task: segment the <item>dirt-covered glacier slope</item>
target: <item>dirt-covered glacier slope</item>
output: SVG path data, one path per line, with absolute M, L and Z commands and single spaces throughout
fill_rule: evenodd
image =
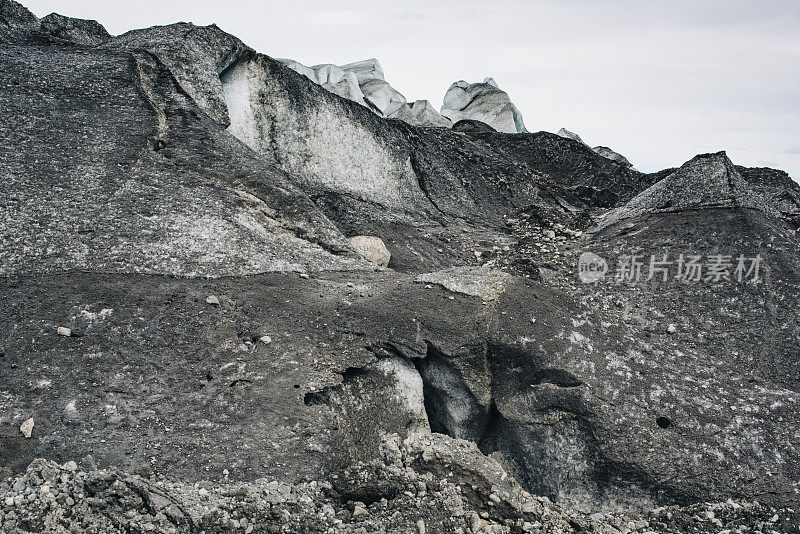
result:
M 387 470 L 387 439 L 426 444 L 408 466 L 463 489 L 457 500 L 439 498 L 423 516 L 432 531 L 490 527 L 518 531 L 550 524 L 507 503 L 507 495 L 539 494 L 589 514 L 733 498 L 790 507 L 798 505 L 798 279 L 798 186 L 778 170 L 736 168 L 723 153 L 699 156 L 679 168 L 646 175 L 599 155 L 581 143 L 552 134 L 509 134 L 416 127 L 380 116 L 331 92 L 213 26 L 171 25 L 110 37 L 93 24 L 63 18 L 37 19 L 11 0 L 0 0 L 3 76 L 0 80 L 0 273 L 0 470 L 19 474 L 35 456 L 63 462 L 90 454 L 99 465 L 185 481 L 278 479 L 290 485 L 353 477 L 354 494 L 337 488 L 343 502 L 411 506 Z M 745 255 L 764 259 L 759 282 L 616 279 L 612 270 L 601 283 L 580 283 L 578 260 L 588 250 L 614 265 L 621 256 Z M 386 270 L 364 260 L 347 238 L 378 236 L 391 254 Z M 565 521 L 574 530 L 590 526 L 577 511 Z M 492 482 L 478 467 L 491 465 Z

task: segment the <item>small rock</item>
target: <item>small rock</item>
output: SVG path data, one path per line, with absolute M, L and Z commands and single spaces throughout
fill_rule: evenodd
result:
M 272 341 L 271 337 L 267 335 L 266 335 L 259 338 L 259 341 L 265 344 L 270 344 Z
M 354 518 L 358 518 L 365 517 L 369 515 L 369 513 L 366 508 L 362 506 L 356 505 L 353 512 L 352 517 Z
M 214 295 L 209 295 L 206 299 L 206 303 L 216 306 L 220 304 L 219 298 Z
M 32 417 L 27 419 L 22 423 L 20 427 L 20 431 L 25 438 L 30 438 L 34 427 L 34 420 Z
M 677 331 L 677 327 L 673 324 L 670 324 L 667 329 L 667 332 L 671 334 L 675 333 Z
M 425 523 L 423 519 L 421 519 L 417 521 L 416 525 L 418 533 L 419 534 L 425 534 L 426 532 L 426 527 Z
M 61 336 L 67 337 L 71 337 L 72 334 L 71 329 L 64 327 L 58 327 L 57 330 L 57 334 Z
M 299 274 L 300 278 L 304 279 L 308 279 L 310 278 L 309 274 L 305 273 L 301 273 Z
M 478 532 L 482 526 L 482 522 L 481 519 L 477 513 L 473 512 L 470 518 L 470 527 L 473 532 Z
M 62 467 L 65 471 L 73 472 L 77 470 L 77 465 L 75 461 L 69 461 L 65 463 L 64 463 Z

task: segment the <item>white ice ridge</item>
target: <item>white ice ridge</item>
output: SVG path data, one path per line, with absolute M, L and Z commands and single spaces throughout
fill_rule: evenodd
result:
M 489 125 L 499 132 L 510 133 L 521 133 L 528 132 L 525 128 L 521 114 L 511 101 L 509 95 L 504 91 L 500 89 L 493 78 L 486 78 L 480 83 L 469 83 L 463 80 L 453 83 L 445 95 L 441 114 L 449 119 L 454 123 L 465 119 L 476 120 Z
M 405 96 L 391 86 L 385 79 L 384 72 L 378 60 L 373 58 L 342 65 L 322 64 L 309 67 L 291 59 L 277 59 L 282 63 L 339 96 L 356 102 L 370 109 L 382 117 L 400 119 L 417 126 L 440 127 L 450 127 L 453 123 L 440 115 L 427 100 L 419 100 L 409 104 Z
M 627 158 L 615 151 L 605 146 L 599 146 L 591 147 L 577 134 L 562 127 L 557 133 L 559 136 L 576 141 L 588 147 L 600 156 L 610 159 L 628 168 L 634 169 L 632 165 Z

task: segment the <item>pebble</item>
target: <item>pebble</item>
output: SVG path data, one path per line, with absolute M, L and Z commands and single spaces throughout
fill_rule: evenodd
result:
M 675 333 L 677 330 L 677 329 L 676 325 L 672 324 L 670 324 L 667 329 L 667 332 L 671 334 Z
M 426 532 L 426 527 L 425 523 L 423 519 L 421 519 L 417 521 L 416 525 L 418 533 L 419 534 L 425 534 Z
M 272 340 L 270 336 L 266 335 L 259 338 L 259 341 L 265 344 L 268 344 L 272 342 Z
M 362 506 L 356 505 L 353 512 L 352 517 L 355 518 L 365 517 L 369 515 L 369 513 L 366 508 Z
M 22 423 L 20 427 L 20 431 L 26 439 L 31 437 L 34 426 L 34 420 L 32 417 L 27 419 Z
M 68 461 L 62 465 L 63 469 L 67 471 L 73 472 L 77 470 L 77 465 L 75 461 Z
M 57 335 L 63 336 L 66 337 L 71 337 L 71 329 L 64 327 L 60 327 L 60 325 L 57 329 Z
M 473 511 L 469 519 L 469 528 L 472 529 L 472 532 L 478 532 L 481 528 L 482 524 L 480 516 Z
M 206 299 L 206 303 L 216 306 L 220 304 L 219 298 L 214 295 L 209 295 Z

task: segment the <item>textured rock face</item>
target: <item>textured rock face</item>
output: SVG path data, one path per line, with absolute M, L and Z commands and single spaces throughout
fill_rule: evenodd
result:
M 441 114 L 455 123 L 463 119 L 468 119 L 480 121 L 489 125 L 499 132 L 510 133 L 527 132 L 520 113 L 511 101 L 507 93 L 499 89 L 495 81 L 491 78 L 486 78 L 484 82 L 471 84 L 462 80 L 452 84 L 445 95 Z
M 0 42 L 12 44 L 28 43 L 33 44 L 62 43 L 66 42 L 87 45 L 95 45 L 105 42 L 111 37 L 102 25 L 93 20 L 76 19 L 53 13 L 40 20 L 20 4 L 12 0 L 1 0 L 0 8 Z
M 348 250 L 349 244 L 302 193 L 291 186 L 279 173 L 260 162 L 187 98 L 161 63 L 150 57 L 87 49 L 52 51 L 42 48 L 20 50 L 6 46 L 0 53 L 7 75 L 0 96 L 6 116 L 2 140 L 5 156 L 0 163 L 5 180 L 1 183 L 3 212 L 9 215 L 0 222 L 5 243 L 0 254 L 3 275 L 85 269 L 108 272 L 135 272 L 200 276 L 213 276 L 283 270 L 312 270 L 357 265 L 360 261 L 336 256 L 328 250 Z M 25 119 L 41 113 L 49 117 L 47 126 Z M 238 175 L 229 173 L 231 157 L 241 165 Z M 48 95 L 60 95 L 51 103 Z
M 86 20 L 67 17 L 53 13 L 40 20 L 41 29 L 52 36 L 71 42 L 88 45 L 97 45 L 108 41 L 111 37 L 104 27 L 95 21 Z
M 645 214 L 708 208 L 748 208 L 762 211 L 774 217 L 780 217 L 779 212 L 766 199 L 751 188 L 729 160 L 724 152 L 713 154 L 700 155 L 685 164 L 679 169 L 658 182 L 632 199 L 624 206 L 609 214 L 604 224 L 618 221 L 622 219 L 641 216 Z
M 188 530 L 237 529 L 195 503 L 193 481 L 244 481 L 260 492 L 259 478 L 279 480 L 299 495 L 290 513 L 293 530 L 326 531 L 335 516 L 360 522 L 355 528 L 439 531 L 541 528 L 608 531 L 607 519 L 588 520 L 586 513 L 736 498 L 797 508 L 800 476 L 798 322 L 800 188 L 778 170 L 736 168 L 723 153 L 698 156 L 677 169 L 644 175 L 579 143 L 550 133 L 507 135 L 465 120 L 455 130 L 412 127 L 333 93 L 384 80 L 377 61 L 303 69 L 270 59 L 217 28 L 180 24 L 131 32 L 90 47 L 79 39 L 102 34 L 91 24 L 51 17 L 52 26 L 86 30 L 58 38 L 18 4 L 2 0 L 0 95 L 0 271 L 0 421 L 0 472 L 19 473 L 37 456 L 63 461 L 91 453 L 100 466 L 178 478 L 177 508 L 131 505 L 133 517 Z M 765 263 L 762 283 L 690 283 L 670 278 L 629 283 L 612 272 L 598 283 L 582 285 L 574 267 L 586 250 L 615 264 L 618 255 L 760 255 Z M 94 498 L 75 508 L 104 528 L 103 518 L 124 516 L 102 506 L 107 489 L 151 495 L 142 479 L 88 470 Z M 2 521 L 57 521 L 56 508 L 13 504 L 19 491 L 0 482 Z M 220 494 L 215 508 L 274 528 L 276 519 L 259 509 L 243 510 Z M 394 111 L 410 120 L 431 115 L 428 103 L 403 104 Z M 570 512 L 530 497 L 528 491 L 560 501 Z M 478 100 L 499 90 L 488 81 L 477 89 Z M 29 438 L 19 430 L 27 420 L 36 421 Z
M 242 57 L 253 52 L 236 38 L 220 30 L 216 26 L 198 27 L 184 22 L 172 25 L 132 31 L 116 37 L 104 45 L 108 49 L 122 51 L 146 50 L 155 55 L 163 62 L 172 75 L 200 108 L 221 125 L 226 126 L 230 123 L 224 99 L 219 75 Z
M 12 0 L 2 0 L 0 3 L 0 20 L 2 20 L 0 27 L 0 40 L 4 43 L 17 43 L 35 40 L 38 28 L 38 20 L 36 16 L 31 13 L 20 4 Z

